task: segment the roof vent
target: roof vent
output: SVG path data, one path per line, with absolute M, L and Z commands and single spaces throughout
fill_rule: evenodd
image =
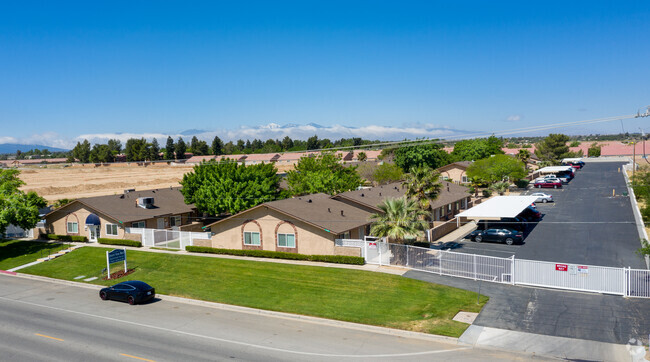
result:
M 365 196 L 363 192 L 361 195 L 361 197 L 364 197 Z
M 144 208 L 146 209 L 153 208 L 154 204 L 154 198 L 152 197 L 141 197 L 137 199 L 137 203 L 138 207 Z
M 379 196 L 382 196 L 381 192 L 379 192 Z
M 341 210 L 341 216 L 344 216 L 344 212 L 345 211 Z
M 119 196 L 120 199 L 124 199 L 125 198 L 124 194 L 123 194 Z
M 312 199 L 308 199 L 307 203 L 308 201 L 308 203 L 312 203 Z
M 328 206 L 328 212 L 331 213 L 331 210 Z
M 450 189 L 449 184 L 447 184 L 447 190 L 449 193 Z
M 136 191 L 135 190 L 135 188 L 131 188 L 133 189 L 126 189 L 124 190 L 124 194 L 128 194 L 128 193 Z

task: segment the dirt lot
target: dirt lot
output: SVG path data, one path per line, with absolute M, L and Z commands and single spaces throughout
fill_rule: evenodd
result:
M 191 171 L 192 167 L 182 166 L 169 166 L 165 167 L 155 166 L 146 167 L 140 166 L 132 166 L 128 167 L 105 167 L 27 168 L 21 169 L 20 177 L 26 184 L 22 189 L 26 191 L 35 191 L 50 202 L 65 198 L 76 198 L 93 196 L 117 194 L 122 193 L 124 189 L 133 188 L 140 190 L 177 186 L 185 173 Z

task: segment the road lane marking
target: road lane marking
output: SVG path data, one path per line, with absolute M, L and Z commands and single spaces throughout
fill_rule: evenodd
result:
M 0 300 L 3 300 L 20 304 L 24 304 L 79 315 L 137 326 L 145 328 L 174 333 L 192 337 L 201 338 L 220 342 L 227 343 L 276 352 L 311 356 L 349 358 L 380 358 L 403 357 L 427 355 L 467 350 L 473 348 L 470 346 L 439 350 L 433 350 L 416 352 L 389 354 L 359 355 L 344 355 L 310 352 L 305 352 L 272 347 L 215 337 L 177 330 L 125 320 L 97 315 L 45 305 L 20 300 L 16 300 L 0 296 Z
M 51 339 L 59 341 L 65 341 L 62 339 L 50 336 L 37 333 L 34 334 L 41 337 L 42 337 Z
M 153 360 L 144 358 L 131 355 L 122 353 L 119 354 L 122 356 L 123 356 L 127 357 L 144 361 L 151 362 L 156 362 Z

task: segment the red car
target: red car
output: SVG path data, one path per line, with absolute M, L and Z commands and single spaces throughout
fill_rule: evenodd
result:
M 562 187 L 562 183 L 558 181 L 546 180 L 535 181 L 534 187 L 539 188 L 553 188 L 557 189 Z

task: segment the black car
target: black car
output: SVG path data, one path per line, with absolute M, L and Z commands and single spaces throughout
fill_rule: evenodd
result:
M 470 239 L 476 242 L 488 241 L 499 242 L 503 242 L 509 245 L 516 243 L 521 243 L 523 240 L 523 232 L 509 229 L 487 229 L 485 230 L 476 230 L 470 234 Z
M 479 220 L 477 223 L 477 228 L 481 230 L 494 229 L 512 229 L 517 230 L 522 232 L 527 230 L 528 224 L 526 220 L 520 217 L 516 217 L 512 218 L 508 217 L 504 217 L 499 220 Z
M 110 299 L 114 300 L 125 301 L 132 305 L 134 304 L 141 303 L 151 300 L 155 297 L 155 289 L 149 285 L 141 281 L 126 281 L 115 285 L 101 289 L 99 295 L 102 300 L 108 300 Z
M 534 206 L 530 205 L 522 211 L 518 216 L 530 222 L 531 221 L 537 221 L 541 220 L 542 216 L 541 212 L 538 211 Z

